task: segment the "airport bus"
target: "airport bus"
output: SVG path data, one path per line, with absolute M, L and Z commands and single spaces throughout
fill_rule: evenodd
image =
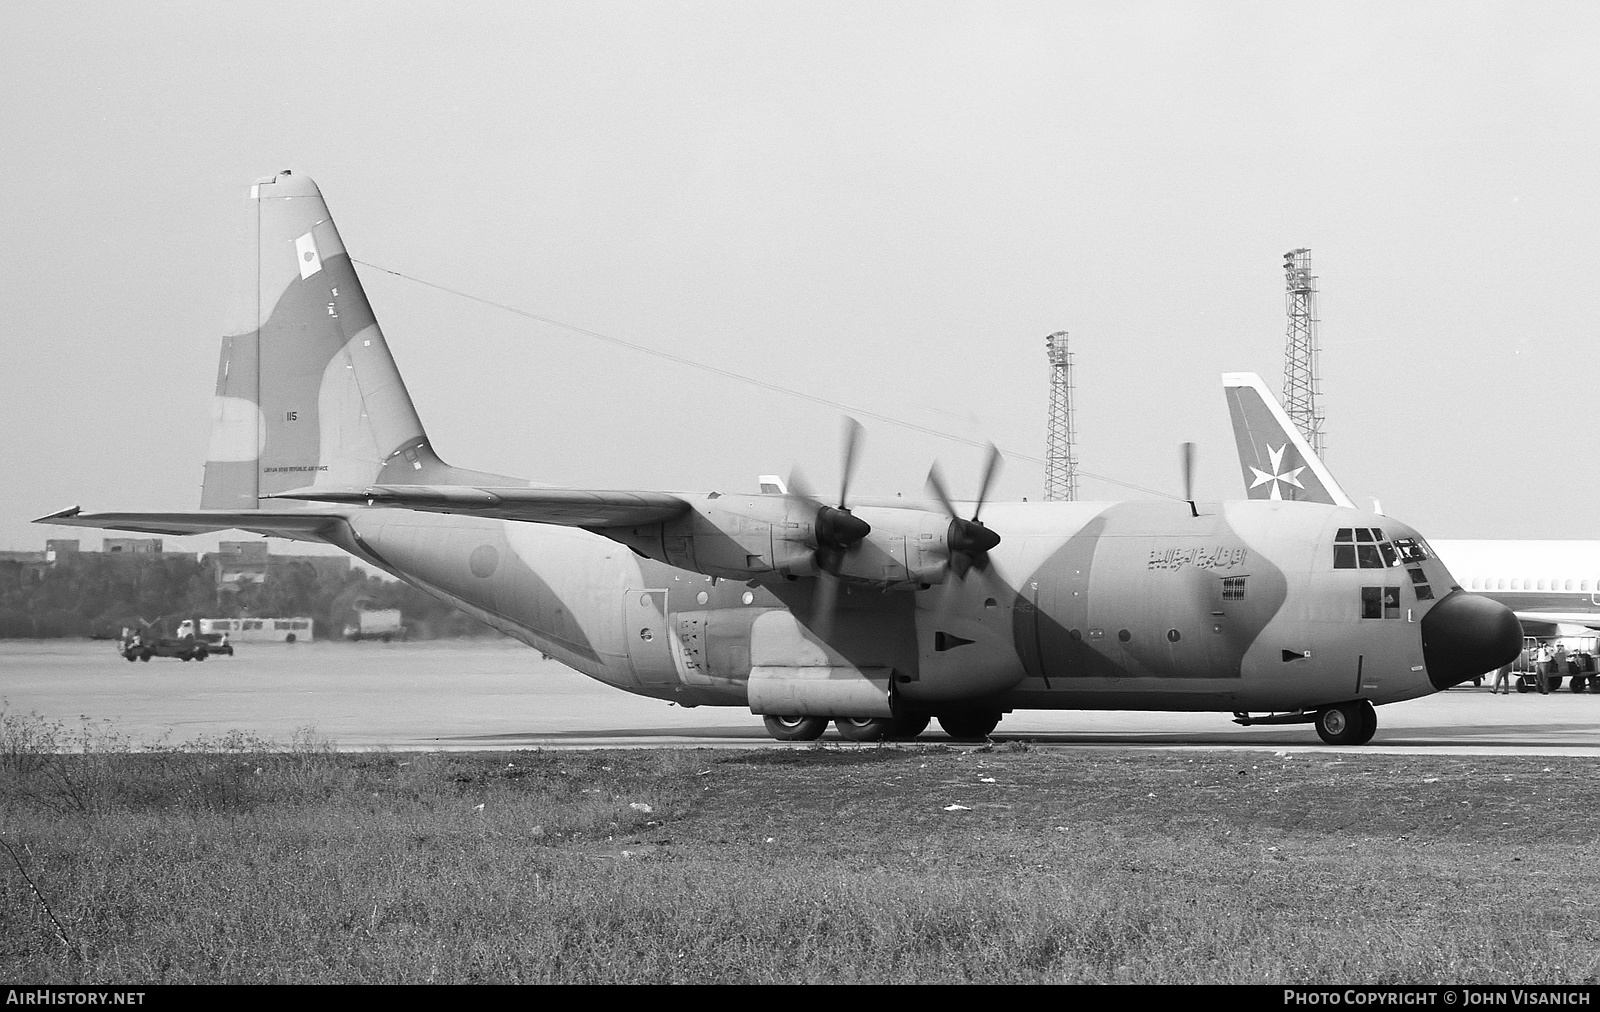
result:
M 198 637 L 209 642 L 219 642 L 225 634 L 230 642 L 281 642 L 292 643 L 313 641 L 313 622 L 310 617 L 264 618 L 247 617 L 243 618 L 202 618 L 198 620 Z M 194 622 L 186 621 L 179 626 L 178 636 L 196 635 Z

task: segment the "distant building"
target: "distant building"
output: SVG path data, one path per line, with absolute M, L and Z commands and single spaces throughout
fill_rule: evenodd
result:
M 161 538 L 105 538 L 103 542 L 103 552 L 108 553 L 139 554 L 153 554 L 158 555 L 163 552 L 163 543 Z
M 80 539 L 47 539 L 45 543 L 45 552 L 47 557 L 54 561 L 60 560 L 62 556 L 74 555 L 80 552 Z
M 42 581 L 45 575 L 53 566 L 53 560 L 45 551 L 0 551 L 0 588 L 13 588 Z
M 237 589 L 248 584 L 264 584 L 271 578 L 276 567 L 297 563 L 306 563 L 312 566 L 319 579 L 340 579 L 350 572 L 350 560 L 347 556 L 316 555 L 270 556 L 268 541 L 219 541 L 219 551 L 202 556 L 202 561 L 215 566 L 219 589 Z
M 267 540 L 255 541 L 227 541 L 219 542 L 219 551 L 202 556 L 202 560 L 216 566 L 218 588 L 236 588 L 245 584 L 260 584 L 266 581 L 269 563 L 269 546 Z

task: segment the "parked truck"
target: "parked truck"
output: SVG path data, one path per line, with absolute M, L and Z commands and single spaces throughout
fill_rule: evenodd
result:
M 386 643 L 396 639 L 405 639 L 407 632 L 399 609 L 367 609 L 356 611 L 356 621 L 344 629 L 345 638 L 353 640 L 378 639 Z

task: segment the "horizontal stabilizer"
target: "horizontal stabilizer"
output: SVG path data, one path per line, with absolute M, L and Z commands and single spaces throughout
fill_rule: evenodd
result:
M 230 511 L 136 512 L 83 513 L 77 506 L 57 513 L 36 519 L 35 523 L 179 536 L 204 534 L 236 529 L 270 536 L 309 541 L 323 541 L 323 532 L 344 519 L 343 512 L 265 512 L 257 510 Z
M 378 485 L 346 488 L 310 487 L 276 494 L 273 498 L 367 506 L 376 506 L 588 528 L 636 526 L 670 519 L 688 511 L 688 502 L 670 493 L 646 491 L 606 491 L 550 488 L 399 485 Z

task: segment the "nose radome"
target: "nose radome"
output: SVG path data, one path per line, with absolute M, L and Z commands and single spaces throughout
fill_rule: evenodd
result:
M 1489 599 L 1457 590 L 1440 601 L 1422 618 L 1421 625 L 1424 659 L 1430 682 L 1441 690 L 1495 669 L 1515 659 L 1522 649 L 1523 633 L 1520 623 L 1510 608 Z

